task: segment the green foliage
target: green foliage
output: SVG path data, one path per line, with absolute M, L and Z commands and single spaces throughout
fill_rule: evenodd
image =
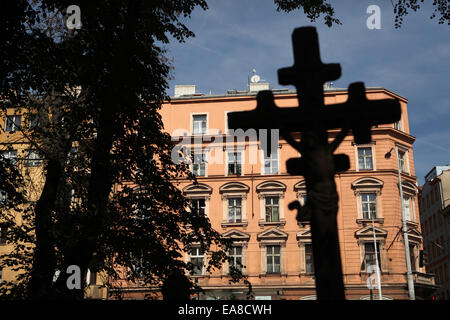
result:
M 341 24 L 338 18 L 336 18 L 333 6 L 326 0 L 273 0 L 277 7 L 277 11 L 291 12 L 291 11 L 303 8 L 303 10 L 308 19 L 313 22 L 321 16 L 324 16 L 324 23 L 329 27 L 333 26 L 333 24 Z M 394 24 L 395 28 L 400 28 L 403 22 L 404 17 L 411 11 L 415 11 L 419 10 L 424 0 L 397 0 L 395 4 L 391 1 L 392 5 L 394 8 L 395 19 Z M 432 19 L 439 15 L 439 24 L 442 24 L 446 22 L 450 25 L 450 6 L 448 0 L 433 0 L 434 11 L 430 18 Z
M 18 1 L 3 24 L 7 26 L 9 41 L 3 41 L 1 59 L 9 63 L 0 93 L 2 109 L 15 108 L 26 111 L 28 118 L 39 118 L 39 125 L 19 130 L 44 158 L 43 188 L 39 199 L 31 207 L 24 233 L 17 228 L 11 231 L 9 242 L 15 244 L 14 252 L 2 258 L 1 265 L 15 265 L 23 274 L 13 287 L 6 285 L 9 296 L 35 298 L 83 298 L 83 292 L 68 291 L 65 285 L 66 267 L 73 264 L 80 266 L 82 271 L 106 272 L 112 279 L 140 280 L 151 286 L 162 286 L 171 275 L 183 275 L 193 269 L 181 256 L 194 242 L 211 255 L 209 268 L 218 268 L 225 260 L 230 242 L 221 238 L 204 215 L 188 212 L 186 200 L 174 182 L 180 179 L 193 178 L 185 165 L 173 163 L 170 156 L 173 144 L 169 135 L 163 132 L 163 125 L 158 111 L 167 97 L 165 93 L 171 68 L 161 44 L 167 43 L 170 36 L 181 42 L 194 34 L 180 21 L 180 17 L 189 17 L 195 7 L 208 8 L 203 0 L 161 1 L 78 1 L 82 14 L 82 29 L 66 30 L 60 20 L 71 2 L 51 0 L 43 2 Z M 10 185 L 19 191 L 20 184 L 12 180 Z M 53 280 L 56 269 L 61 271 L 57 279 Z M 11 62 L 13 47 L 18 53 Z M 188 278 L 190 291 L 196 287 Z M 26 247 L 23 243 L 32 243 L 34 249 Z M 18 210 L 20 204 L 15 200 L 13 207 Z M 2 216 L 11 212 L 2 209 Z

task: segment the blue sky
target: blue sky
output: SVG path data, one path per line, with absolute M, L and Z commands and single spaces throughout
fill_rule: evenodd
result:
M 347 88 L 351 82 L 364 81 L 367 86 L 382 86 L 408 99 L 408 110 L 411 133 L 417 139 L 414 145 L 415 169 L 421 185 L 425 175 L 435 165 L 450 164 L 450 26 L 439 25 L 437 19 L 430 19 L 433 9 L 428 3 L 419 12 L 412 12 L 405 18 L 402 28 L 395 30 L 393 8 L 389 0 L 347 0 L 331 1 L 342 24 L 329 28 L 319 19 L 314 23 L 310 22 L 300 10 L 288 13 L 277 12 L 273 0 L 208 0 L 209 10 L 196 9 L 186 24 L 197 35 L 181 44 L 173 41 L 167 46 L 168 52 L 167 56 L 173 59 L 174 70 L 168 94 L 173 95 L 174 84 L 195 84 L 199 93 L 223 94 L 229 89 L 246 90 L 247 80 L 253 69 L 275 88 L 283 88 L 278 84 L 277 69 L 293 64 L 291 37 L 294 28 L 311 25 L 316 27 L 318 31 L 322 61 L 326 63 L 341 63 L 342 77 L 334 82 L 334 87 Z M 367 7 L 374 4 L 381 8 L 381 30 L 369 30 L 366 26 L 366 21 L 369 16 L 366 12 Z

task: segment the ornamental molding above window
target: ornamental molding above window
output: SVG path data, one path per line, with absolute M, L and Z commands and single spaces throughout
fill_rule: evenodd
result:
M 219 192 L 220 194 L 233 193 L 248 193 L 250 189 L 248 186 L 242 183 L 238 182 L 230 182 L 223 185 L 219 188 Z
M 369 240 L 373 241 L 373 236 L 374 234 L 373 229 L 375 229 L 375 234 L 376 238 L 382 238 L 386 239 L 388 232 L 382 228 L 370 226 L 367 226 L 360 229 L 355 232 L 355 237 L 360 240 Z
M 310 241 L 312 238 L 311 230 L 310 228 L 301 231 L 297 233 L 296 237 L 298 241 Z
M 268 241 L 275 240 L 282 241 L 286 241 L 288 237 L 288 234 L 277 228 L 271 228 L 260 232 L 257 236 L 257 240 L 260 241 Z
M 232 229 L 223 234 L 222 233 L 222 238 L 231 239 L 234 241 L 244 241 L 248 242 L 250 238 L 250 234 L 246 233 L 236 229 Z
M 419 190 L 415 183 L 414 183 L 410 181 L 405 180 L 403 181 L 402 182 L 402 187 L 403 193 L 410 195 L 415 195 L 417 194 Z
M 306 193 L 306 182 L 307 181 L 303 180 L 298 182 L 294 185 L 294 191 L 298 192 L 301 191 L 305 191 Z
M 182 189 L 184 195 L 189 196 L 187 197 L 196 196 L 202 196 L 211 195 L 213 190 L 211 187 L 205 184 L 200 183 L 198 184 L 191 184 L 187 186 Z
M 276 181 L 266 181 L 261 183 L 256 186 L 256 192 L 261 193 L 284 193 L 286 190 L 286 185 L 280 182 Z
M 355 194 L 358 194 L 365 191 L 373 191 L 377 192 L 377 196 L 381 194 L 381 190 L 384 184 L 385 183 L 381 180 L 373 177 L 362 177 L 352 182 L 351 187 L 355 190 Z
M 421 233 L 415 229 L 411 229 L 411 227 L 408 231 L 408 240 L 417 243 L 421 243 L 423 239 Z

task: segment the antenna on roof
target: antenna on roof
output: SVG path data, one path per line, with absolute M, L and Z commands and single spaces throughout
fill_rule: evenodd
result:
M 254 68 L 253 70 L 253 74 L 250 79 L 250 82 L 253 83 L 258 83 L 260 80 L 260 76 L 256 74 L 256 70 Z

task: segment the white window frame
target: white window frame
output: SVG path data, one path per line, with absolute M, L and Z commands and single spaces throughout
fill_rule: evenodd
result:
M 0 157 L 2 157 L 6 160 L 7 159 L 13 159 L 12 163 L 15 164 L 17 163 L 17 150 L 13 150 L 15 149 L 11 150 L 1 150 L 0 153 Z
M 267 195 L 264 200 L 265 220 L 267 222 L 280 222 L 280 198 L 278 195 L 274 196 Z M 274 220 L 273 209 L 276 208 L 277 210 L 277 220 Z M 267 210 L 269 206 L 272 210 L 271 209 L 271 213 L 268 217 Z M 269 198 L 270 199 L 271 199 L 270 203 L 268 203 Z M 275 204 L 273 200 L 277 199 Z M 267 218 L 270 217 L 270 219 Z
M 374 214 L 373 219 L 377 219 L 377 193 L 375 192 L 362 192 L 360 193 L 361 201 L 361 208 L 363 219 L 370 220 L 372 219 L 372 214 L 373 216 Z M 364 204 L 368 205 L 368 215 L 367 217 L 363 216 L 365 215 L 364 210 Z M 370 206 L 372 204 L 374 204 L 375 208 L 375 212 L 372 212 Z M 374 196 L 374 200 L 372 202 L 370 199 L 371 194 L 372 195 Z
M 397 159 L 399 167 L 400 172 L 403 173 L 410 174 L 409 157 L 409 150 L 408 148 L 397 145 L 397 149 L 398 159 Z M 401 161 L 400 160 L 400 154 L 403 154 L 402 160 L 403 164 L 403 168 L 401 167 L 400 166 Z
M 365 243 L 372 244 L 374 243 L 373 228 L 371 224 L 359 230 L 355 234 L 360 251 L 360 262 L 362 267 L 364 261 L 364 268 L 360 268 L 360 273 L 366 273 L 368 270 L 368 266 L 365 262 Z M 386 248 L 386 244 L 387 232 L 375 226 L 376 237 L 376 241 L 379 249 L 378 252 L 380 259 L 379 264 L 381 272 L 388 272 L 387 263 Z
M 18 114 L 13 114 L 15 115 L 6 115 L 5 124 L 5 132 L 8 132 L 13 133 L 19 129 L 20 129 L 22 120 L 22 115 Z M 10 120 L 10 118 L 12 122 L 11 126 L 11 130 L 7 130 L 8 128 L 8 120 Z M 17 118 L 19 119 L 19 123 L 17 125 Z
M 276 245 L 268 244 L 270 245 L 266 245 L 266 274 L 281 274 L 281 245 L 275 244 Z M 271 256 L 272 263 L 268 265 L 267 261 Z M 277 263 L 276 265 L 275 260 L 278 256 L 278 264 Z M 269 265 L 272 265 L 272 270 L 269 270 Z M 275 266 L 276 266 L 278 265 L 278 271 L 277 272 Z M 274 252 L 277 251 L 274 249 L 278 249 L 278 253 Z M 271 249 L 271 252 L 269 252 L 269 249 Z
M 200 153 L 193 151 L 191 153 L 191 172 L 197 177 L 207 177 L 208 175 L 208 162 L 209 152 L 205 150 L 201 150 L 203 151 Z M 204 175 L 199 175 L 195 174 L 194 169 L 194 164 L 198 164 L 196 163 L 195 162 L 195 157 L 201 155 L 202 163 L 201 161 L 198 165 L 201 173 L 201 168 L 203 164 L 204 166 Z
M 192 136 L 196 135 L 197 136 L 208 135 L 209 133 L 209 113 L 205 112 L 201 112 L 197 113 L 191 113 L 190 118 L 190 122 L 191 134 Z M 205 120 L 206 126 L 205 132 L 197 133 L 194 132 L 194 117 L 197 116 L 205 116 L 206 118 L 206 122 Z
M 183 194 L 186 198 L 187 200 L 204 199 L 205 201 L 205 216 L 209 218 L 210 212 L 210 199 L 212 192 L 212 188 L 205 184 L 201 183 L 196 185 L 192 184 L 188 185 L 183 188 Z M 186 209 L 190 210 L 190 207 Z
M 376 178 L 370 177 L 363 177 L 358 179 L 351 184 L 356 199 L 357 215 L 357 223 L 363 223 L 371 222 L 372 219 L 365 219 L 363 215 L 362 204 L 362 200 L 361 193 L 376 193 L 376 217 L 374 221 L 382 223 L 384 220 L 382 206 L 382 189 L 384 182 Z
M 409 209 L 409 220 L 407 216 L 406 222 L 407 221 L 408 222 L 418 223 L 418 217 L 420 218 L 418 210 L 416 209 L 416 205 L 415 205 L 418 192 L 417 188 L 413 182 L 404 180 L 403 182 L 402 180 L 402 189 L 403 193 L 401 201 L 405 204 L 405 197 L 408 198 L 407 203 L 408 201 Z M 403 206 L 403 211 L 405 207 L 406 206 Z
M 42 160 L 37 150 L 31 149 L 26 150 L 27 153 L 25 159 L 24 165 L 30 167 L 36 167 L 41 166 Z M 30 159 L 30 155 L 34 155 L 34 157 Z
M 219 191 L 222 196 L 223 210 L 222 221 L 221 228 L 234 227 L 239 226 L 244 228 L 248 225 L 247 216 L 247 195 L 250 189 L 247 185 L 239 182 L 229 182 L 220 187 Z M 229 222 L 228 200 L 231 198 L 241 198 L 241 222 Z
M 276 157 L 277 157 L 276 162 L 277 166 L 277 170 L 275 173 L 269 172 L 271 173 L 266 173 L 265 168 L 266 168 L 265 165 L 266 161 L 270 161 L 271 166 L 269 167 L 273 169 L 272 165 L 275 161 L 275 159 L 272 159 L 272 155 L 275 154 L 275 153 L 271 154 L 271 158 L 266 158 L 266 152 L 265 154 L 264 150 L 260 150 L 261 164 L 261 175 L 276 175 L 280 174 L 281 171 L 280 166 L 280 145 L 279 145 L 276 152 Z
M 312 242 L 311 231 L 310 227 L 307 228 L 297 233 L 298 247 L 299 245 L 300 253 L 299 255 L 300 259 L 300 276 L 314 276 L 314 260 L 312 261 L 313 267 L 313 272 L 311 272 L 307 271 L 306 258 L 306 246 L 310 245 L 312 246 Z
M 241 271 L 245 268 L 244 261 L 244 249 L 242 245 L 233 245 L 231 249 L 231 252 L 228 253 L 228 258 L 234 262 L 232 263 L 231 264 L 229 260 L 228 263 L 228 267 L 227 265 L 228 270 L 228 274 L 230 274 L 230 268 L 233 266 L 237 269 Z M 241 261 L 241 265 L 237 265 L 236 263 L 236 259 L 238 259 L 239 257 Z M 239 255 L 234 252 L 236 249 L 240 249 L 240 255 Z
M 259 224 L 261 228 L 265 225 L 277 225 L 281 227 L 286 224 L 285 217 L 284 207 L 285 207 L 284 201 L 284 197 L 286 190 L 286 186 L 278 181 L 266 181 L 260 184 L 255 188 L 258 194 L 260 209 L 260 215 Z M 266 221 L 266 205 L 265 205 L 267 197 L 278 197 L 279 199 L 278 208 L 279 206 L 279 222 L 270 222 Z
M 356 171 L 375 171 L 376 169 L 376 159 L 375 155 L 374 144 L 372 143 L 373 144 L 368 144 L 356 145 L 355 143 L 355 151 L 356 167 Z M 360 168 L 359 161 L 359 149 L 363 149 L 361 148 L 369 148 L 371 149 L 372 169 Z
M 261 276 L 269 275 L 274 276 L 285 276 L 287 273 L 286 266 L 286 242 L 288 235 L 284 232 L 276 228 L 271 228 L 261 232 L 257 236 L 257 240 L 259 241 L 261 261 Z M 280 246 L 280 273 L 267 273 L 267 246 Z
M 188 256 L 189 258 L 189 262 L 193 263 L 192 262 L 193 257 L 194 258 L 198 259 L 202 259 L 202 269 L 201 269 L 199 274 L 196 274 L 194 269 L 192 274 L 190 275 L 193 277 L 200 277 L 205 275 L 205 268 L 206 256 L 202 249 L 198 246 L 195 246 L 195 245 L 190 248 L 190 252 Z M 192 254 L 192 250 L 195 250 L 195 255 Z
M 234 150 L 228 149 L 226 152 L 226 175 L 235 175 L 242 176 L 243 174 L 243 165 L 244 161 L 243 160 L 243 156 L 244 152 L 238 150 Z M 235 164 L 238 163 L 240 167 L 240 173 L 231 173 L 229 169 L 229 165 L 231 164 Z M 233 154 L 233 158 L 236 154 L 240 158 L 239 161 L 240 162 L 235 161 L 232 163 L 230 162 L 229 155 L 232 154 Z
M 233 247 L 242 247 L 242 264 L 243 266 L 241 270 L 242 274 L 247 275 L 247 252 L 248 244 L 250 237 L 250 235 L 242 231 L 235 229 L 233 229 L 221 235 L 224 238 L 233 240 Z M 223 264 L 222 271 L 223 276 L 229 275 L 229 262 L 227 261 Z

